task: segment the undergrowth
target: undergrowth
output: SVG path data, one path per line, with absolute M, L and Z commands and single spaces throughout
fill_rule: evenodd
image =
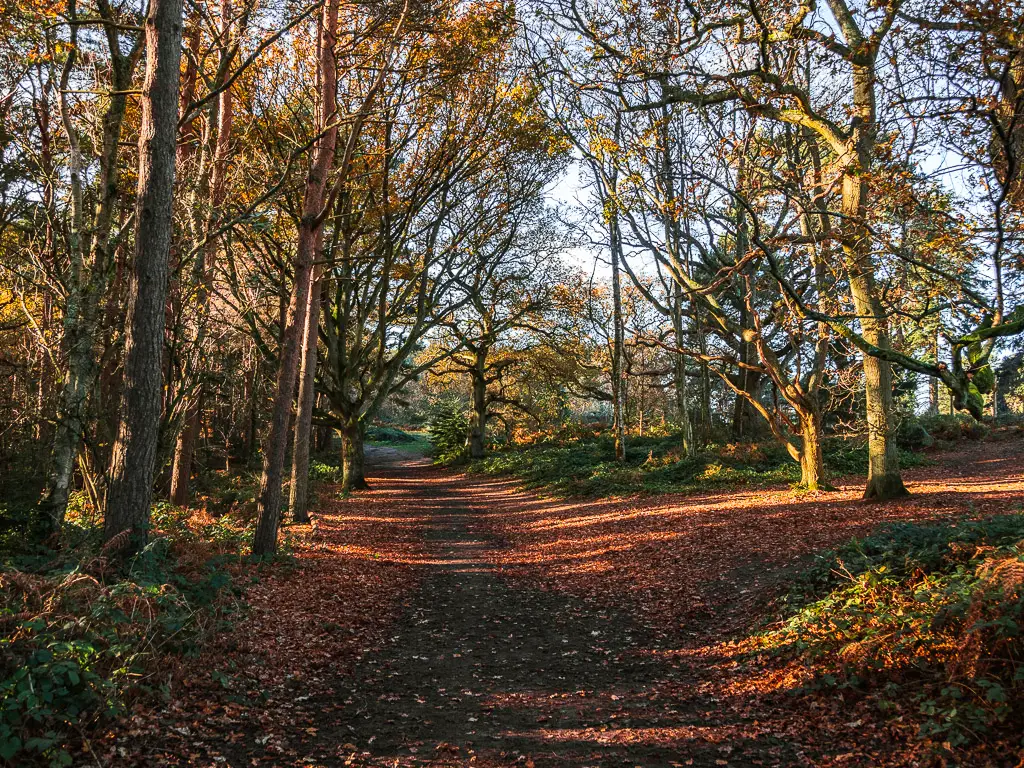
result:
M 99 532 L 87 505 L 73 503 L 65 532 L 65 545 L 59 552 L 31 546 L 18 553 L 8 549 L 0 562 L 0 759 L 10 765 L 71 765 L 75 758 L 68 749 L 78 743 L 88 755 L 90 734 L 101 723 L 122 713 L 139 699 L 169 697 L 179 667 L 224 627 L 237 604 L 250 525 L 231 515 L 216 517 L 163 504 L 154 508 L 149 545 L 127 562 L 116 562 L 99 541 Z
M 750 485 L 797 484 L 800 479 L 800 468 L 782 447 L 775 444 L 731 444 L 712 446 L 695 456 L 681 457 L 680 437 L 673 435 L 667 437 L 633 438 L 627 441 L 626 462 L 616 462 L 612 438 L 603 436 L 554 441 L 507 448 L 471 465 L 471 469 L 490 474 L 512 475 L 523 481 L 527 487 L 539 488 L 556 495 L 603 497 L 640 493 L 662 493 L 695 491 L 709 488 Z M 867 472 L 866 447 L 835 440 L 826 443 L 825 460 L 827 469 L 834 476 Z M 920 465 L 925 460 L 916 454 L 906 453 L 901 455 L 902 466 Z
M 238 472 L 215 471 L 202 476 L 197 484 L 196 503 L 215 515 L 226 515 L 248 520 L 256 515 L 256 502 L 261 480 L 260 472 L 256 470 L 245 470 Z M 342 483 L 343 471 L 340 465 L 340 457 L 334 452 L 319 454 L 310 458 L 309 469 L 308 505 L 314 508 L 325 487 Z M 287 519 L 287 505 L 288 495 L 286 491 L 281 519 Z
M 865 691 L 884 712 L 898 713 L 919 724 L 920 736 L 947 749 L 1005 737 L 1021 742 L 1024 720 L 1024 513 L 982 519 L 930 524 L 900 523 L 887 526 L 867 538 L 857 539 L 820 557 L 796 583 L 793 593 L 785 600 L 785 623 L 757 638 L 757 648 L 775 651 L 813 671 L 810 687 Z
M 991 431 L 987 425 L 974 419 L 968 414 L 959 413 L 957 414 L 934 414 L 923 416 L 919 419 L 920 423 L 933 438 L 946 441 L 975 440 L 981 440 Z

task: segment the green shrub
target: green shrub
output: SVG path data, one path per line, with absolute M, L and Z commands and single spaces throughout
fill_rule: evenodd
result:
M 956 414 L 933 414 L 921 417 L 921 423 L 928 432 L 936 439 L 951 441 L 955 441 L 964 439 L 977 440 L 983 439 L 988 433 L 988 427 L 967 414 L 960 413 Z
M 469 432 L 469 422 L 465 407 L 460 401 L 452 399 L 444 401 L 437 405 L 430 423 L 429 431 L 436 461 L 443 463 L 451 463 L 466 457 L 466 444 Z
M 260 472 L 247 470 L 240 472 L 216 471 L 203 474 L 197 479 L 195 493 L 197 502 L 203 504 L 212 512 L 219 514 L 228 514 L 247 508 L 254 507 L 260 484 Z
M 50 531 L 44 518 L 34 504 L 12 504 L 0 501 L 0 557 L 17 555 L 22 557 L 34 555 L 45 556 L 48 551 L 43 543 Z
M 911 451 L 922 451 L 934 445 L 935 440 L 918 418 L 907 418 L 899 426 L 896 436 L 897 442 L 900 448 Z
M 374 426 L 372 425 L 366 428 L 366 439 L 371 442 L 393 444 L 409 444 L 417 442 L 417 437 L 397 428 L 385 426 Z
M 96 530 L 76 553 L 51 554 L 47 568 L 31 571 L 15 568 L 10 560 L 0 570 L 0 758 L 14 765 L 71 765 L 69 747 L 73 739 L 106 718 L 122 713 L 137 698 L 166 694 L 168 655 L 194 656 L 210 633 L 220 629 L 232 604 L 232 563 L 237 564 L 251 531 L 228 517 L 216 518 L 159 503 L 152 512 L 155 535 L 143 551 L 121 566 L 108 562 L 105 552 L 96 544 Z
M 849 475 L 866 475 L 868 468 L 868 451 L 866 443 L 862 440 L 854 440 L 839 438 L 829 438 L 823 442 L 823 457 L 828 471 L 834 476 L 839 477 Z M 908 450 L 899 450 L 900 467 L 905 468 L 924 466 L 930 463 L 926 457 Z
M 822 557 L 805 573 L 786 602 L 787 618 L 781 628 L 761 635 L 760 646 L 813 662 L 818 686 L 862 689 L 879 698 L 880 704 L 895 701 L 915 710 L 924 737 L 956 746 L 1024 725 L 1024 647 L 1021 630 L 1024 625 L 1024 515 L 1014 514 L 980 520 L 933 524 L 904 523 L 887 526 L 867 538 L 854 540 Z
M 1019 429 L 1024 427 L 1024 415 L 1018 413 L 1004 412 L 998 415 L 994 420 L 995 425 L 1001 427 L 1015 427 Z
M 309 462 L 309 478 L 311 486 L 315 487 L 320 484 L 327 483 L 340 483 L 343 478 L 343 469 L 339 466 L 314 459 Z

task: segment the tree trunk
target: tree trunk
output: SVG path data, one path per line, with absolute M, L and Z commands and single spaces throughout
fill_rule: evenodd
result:
M 674 160 L 672 154 L 674 142 L 669 130 L 671 123 L 671 114 L 668 105 L 662 107 L 661 135 L 663 190 L 664 188 L 663 225 L 666 246 L 677 269 L 690 277 L 689 256 L 684 264 L 681 254 L 682 239 L 678 222 Z M 678 351 L 675 355 L 674 374 L 677 419 L 682 435 L 682 448 L 684 457 L 693 454 L 693 427 L 691 418 L 685 355 Z M 671 300 L 669 306 L 677 348 L 681 349 L 685 346 L 684 323 L 684 294 L 678 275 L 673 281 Z
M 60 530 L 66 513 L 74 472 L 75 461 L 84 428 L 86 404 L 95 374 L 96 365 L 93 356 L 93 337 L 77 324 L 68 328 L 65 337 L 69 348 L 68 361 L 68 372 L 62 387 L 47 490 L 41 503 L 42 511 L 47 515 L 52 531 Z
M 677 418 L 681 433 L 683 456 L 690 456 L 694 451 L 694 442 L 693 425 L 690 410 L 690 401 L 686 365 L 686 356 L 682 354 L 675 354 L 674 374 Z
M 471 425 L 469 440 L 469 453 L 471 459 L 482 459 L 485 455 L 487 421 L 486 382 L 485 370 L 487 351 L 487 347 L 482 344 L 477 347 L 475 366 L 471 373 L 472 383 L 473 417 Z
M 244 463 L 248 466 L 254 454 L 257 437 L 257 423 L 258 409 L 257 394 L 259 359 L 257 350 L 243 348 L 243 357 L 246 370 L 243 382 L 243 390 L 242 394 L 244 413 L 243 451 Z
M 314 441 L 315 449 L 319 452 L 323 452 L 329 450 L 331 444 L 332 428 L 326 424 L 322 424 L 316 427 Z M 317 401 L 320 402 L 321 397 L 321 393 L 317 393 Z
M 909 494 L 903 483 L 900 472 L 897 446 L 893 438 L 892 409 L 892 381 L 890 364 L 877 358 L 865 355 L 863 362 L 867 413 L 869 469 L 864 498 L 883 500 L 901 497 Z M 884 331 L 873 330 L 869 333 L 865 327 L 864 337 L 872 344 L 883 348 L 889 344 Z
M 184 424 L 176 441 L 173 459 L 170 494 L 169 498 L 171 503 L 178 506 L 186 506 L 189 502 L 190 495 L 189 486 L 192 470 L 195 440 L 199 431 L 200 403 L 198 398 L 188 405 L 184 418 Z
M 316 154 L 307 177 L 294 266 L 294 283 L 281 336 L 278 373 L 270 427 L 265 444 L 263 469 L 258 504 L 258 519 L 253 541 L 253 555 L 262 556 L 276 552 L 280 513 L 283 474 L 287 448 L 287 430 L 295 387 L 301 342 L 300 331 L 304 327 L 317 234 L 323 224 L 321 218 L 328 176 L 332 165 L 338 131 L 336 117 L 337 72 L 334 53 L 338 16 L 338 0 L 330 0 L 324 7 L 319 58 L 322 78 L 320 119 L 317 124 L 324 134 L 316 146 Z
M 849 230 L 843 241 L 853 303 L 861 324 L 861 334 L 867 342 L 882 349 L 889 348 L 888 322 L 875 285 L 870 231 L 866 221 L 869 189 L 869 175 L 874 148 L 875 116 L 874 63 L 868 66 L 853 65 L 854 103 L 859 114 L 851 137 L 852 155 L 845 167 L 842 183 L 842 209 Z M 868 432 L 869 471 L 864 499 L 889 499 L 908 495 L 900 474 L 897 449 L 892 436 L 892 379 L 890 363 L 869 355 L 863 355 Z
M 827 482 L 823 459 L 821 437 L 821 416 L 820 412 L 813 410 L 799 412 L 802 442 L 800 455 L 801 473 L 801 486 L 807 490 L 816 491 L 830 488 Z
M 136 209 L 136 245 L 129 292 L 124 370 L 124 386 L 117 439 L 113 451 L 104 532 L 108 540 L 125 530 L 132 530 L 136 547 L 147 538 L 162 404 L 162 365 L 165 310 L 172 229 L 172 214 L 178 111 L 182 26 L 182 0 L 152 0 L 145 26 L 146 42 L 146 73 L 143 87 L 139 150 L 139 172 Z
M 732 438 L 738 442 L 749 436 L 749 426 L 750 418 L 747 398 L 737 393 L 734 403 L 731 431 Z M 740 388 L 745 392 L 749 391 L 747 377 L 748 372 L 742 369 L 738 373 Z
M 58 93 L 61 121 L 68 147 L 68 172 L 70 219 L 67 233 L 68 265 L 65 275 L 67 291 L 63 309 L 62 340 L 67 356 L 67 372 L 62 383 L 47 487 L 40 506 L 54 532 L 60 530 L 65 516 L 74 475 L 75 461 L 84 430 L 88 400 L 98 369 L 94 353 L 98 305 L 106 285 L 106 263 L 97 263 L 100 253 L 92 251 L 92 271 L 86 263 L 84 183 L 85 177 L 78 133 L 73 123 L 73 112 L 69 99 L 70 78 L 78 55 L 78 26 L 73 24 L 69 29 L 70 41 L 69 52 L 62 71 Z M 104 191 L 117 186 L 117 163 L 121 125 L 124 113 L 124 97 L 113 96 L 103 117 L 104 139 L 100 163 L 100 175 Z M 97 242 L 106 242 L 107 235 L 100 226 L 110 226 L 104 205 L 112 196 L 104 194 L 92 228 Z M 114 67 L 112 71 L 117 89 L 127 67 Z M 76 15 L 76 0 L 68 0 L 68 17 L 74 19 Z M 110 141 L 112 126 L 117 126 L 116 141 Z
M 681 352 L 677 352 L 674 357 L 674 375 L 676 402 L 677 418 L 682 434 L 682 447 L 684 456 L 690 456 L 694 450 L 694 442 L 693 427 L 690 409 L 689 387 L 686 368 L 687 356 Z M 673 286 L 674 300 L 672 307 L 673 328 L 677 347 L 681 348 L 685 347 L 685 337 L 683 325 L 683 293 L 681 287 L 677 281 Z
M 738 440 L 748 440 L 756 437 L 758 427 L 763 431 L 764 423 L 761 416 L 751 404 L 747 397 L 738 395 L 736 399 L 732 429 L 733 437 Z M 742 390 L 756 399 L 762 380 L 762 373 L 742 367 L 738 374 Z M 742 344 L 749 350 L 744 359 L 749 363 L 756 360 L 756 351 L 746 342 Z
M 745 335 L 740 335 L 738 354 L 740 364 L 737 369 L 737 384 L 745 395 L 737 394 L 734 405 L 732 429 L 732 437 L 738 441 L 751 437 L 754 409 L 748 398 L 755 398 L 759 375 L 746 366 L 756 361 L 757 353 L 754 342 L 748 340 Z M 736 205 L 736 231 L 734 261 L 740 265 L 748 254 L 749 236 L 746 209 L 741 205 Z M 736 187 L 741 192 L 746 193 L 746 159 L 749 143 L 744 141 L 744 151 L 739 155 L 736 178 Z M 746 304 L 740 308 L 739 325 L 741 329 L 751 328 L 751 313 Z
M 347 491 L 366 489 L 369 487 L 365 477 L 364 439 L 365 435 L 364 425 L 361 419 L 353 417 L 344 422 L 341 430 L 342 442 L 342 457 L 343 473 L 342 490 Z
M 312 288 L 309 295 L 303 339 L 303 346 L 299 377 L 299 389 L 293 446 L 289 509 L 295 522 L 304 523 L 309 521 L 308 508 L 309 460 L 312 435 L 312 418 L 316 395 L 315 388 L 315 376 L 317 365 L 317 353 L 321 290 L 320 291 L 319 269 L 315 269 Z M 317 236 L 317 251 L 321 250 L 322 238 Z
M 612 209 L 609 215 L 609 228 L 612 274 L 613 322 L 612 363 L 611 367 L 613 407 L 615 458 L 618 462 L 625 461 L 626 452 L 625 441 L 625 415 L 624 334 L 619 266 L 621 243 L 618 216 L 613 207 L 618 203 L 612 199 L 609 203 Z
M 232 18 L 232 5 L 230 0 L 220 0 L 220 33 L 222 40 L 222 90 L 216 99 L 216 134 L 210 182 L 209 209 L 204 234 L 208 235 L 219 226 L 221 211 L 227 195 L 227 175 L 233 117 L 233 100 L 232 89 L 226 81 L 229 75 L 225 62 Z M 170 499 L 173 504 L 185 506 L 190 497 L 189 485 L 194 455 L 194 442 L 199 431 L 200 405 L 203 393 L 203 385 L 201 380 L 198 389 L 191 395 L 185 409 L 184 424 L 176 439 L 173 463 Z M 220 243 L 220 237 L 210 237 L 199 254 L 193 273 L 197 292 L 196 300 L 197 320 L 195 346 L 200 349 L 205 339 L 212 293 L 214 265 Z M 195 50 L 196 41 L 190 41 L 190 46 Z M 199 360 L 199 354 L 193 358 Z
M 928 412 L 932 415 L 938 415 L 939 411 L 939 405 L 940 383 L 938 378 L 934 377 L 929 377 L 929 405 Z M 936 320 L 932 341 L 932 354 L 935 364 L 939 364 L 939 322 Z
M 707 361 L 702 359 L 699 364 L 698 421 L 700 428 L 698 443 L 702 447 L 708 444 L 711 439 L 713 426 L 711 410 L 711 374 Z M 694 305 L 694 329 L 696 337 L 698 351 L 703 357 L 708 354 L 707 338 L 703 324 L 700 303 Z

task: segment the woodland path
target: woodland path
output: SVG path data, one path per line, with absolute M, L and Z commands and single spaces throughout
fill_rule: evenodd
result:
M 359 660 L 350 679 L 338 687 L 352 691 L 339 709 L 337 701 L 321 702 L 332 714 L 318 723 L 314 763 L 377 766 L 555 766 L 796 765 L 802 761 L 776 739 L 742 744 L 732 741 L 726 752 L 746 755 L 729 759 L 721 744 L 701 737 L 707 730 L 742 725 L 707 720 L 713 702 L 659 696 L 665 689 L 686 690 L 689 670 L 677 660 L 666 662 L 661 640 L 632 617 L 584 599 L 530 587 L 501 575 L 497 554 L 503 546 L 476 522 L 486 508 L 465 478 L 447 476 L 421 462 L 386 452 L 377 455 L 393 465 L 376 471 L 376 484 L 415 497 L 415 506 L 430 514 L 423 524 L 427 553 L 422 580 L 387 643 Z
M 867 698 L 799 695 L 799 670 L 749 660 L 729 639 L 747 637 L 809 556 L 887 521 L 936 519 L 1013 511 L 1024 505 L 1021 441 L 1015 439 L 937 456 L 933 465 L 906 473 L 914 495 L 895 504 L 863 503 L 859 478 L 848 479 L 837 492 L 808 497 L 785 489 L 734 489 L 693 495 L 582 500 L 545 499 L 507 479 L 454 474 L 400 449 L 376 448 L 368 452 L 370 489 L 343 499 L 321 496 L 312 525 L 292 530 L 294 567 L 267 568 L 247 594 L 246 620 L 224 635 L 220 647 L 193 665 L 167 710 L 137 714 L 103 746 L 106 766 L 220 766 L 255 768 L 470 766 L 481 768 L 616 768 L 694 766 L 828 766 L 832 768 L 922 765 L 912 727 L 885 719 Z

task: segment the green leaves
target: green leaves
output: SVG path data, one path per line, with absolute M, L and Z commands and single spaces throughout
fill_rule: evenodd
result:
M 884 686 L 886 698 L 918 700 L 922 736 L 958 746 L 970 742 L 1012 718 L 1024 717 L 1024 689 L 1022 629 L 1024 622 L 1024 593 L 1017 575 L 1024 572 L 1024 513 L 928 525 L 905 523 L 885 527 L 865 539 L 856 539 L 824 556 L 799 580 L 789 603 L 795 608 L 783 628 L 760 636 L 765 646 L 782 653 L 814 659 L 818 684 L 828 687 L 857 685 L 869 691 Z
M 466 451 L 466 443 L 469 432 L 469 423 L 465 407 L 459 400 L 453 399 L 439 403 L 437 409 L 431 421 L 429 429 L 435 455 L 439 461 L 446 463 L 455 461 L 463 457 Z
M 977 391 L 983 394 L 989 394 L 993 391 L 995 384 L 995 375 L 991 366 L 986 364 L 973 373 L 972 382 Z
M 124 710 L 127 699 L 146 692 L 141 683 L 159 653 L 194 653 L 207 622 L 199 620 L 203 607 L 213 606 L 232 580 L 219 559 L 211 558 L 185 572 L 178 569 L 167 538 L 157 538 L 132 562 L 128 573 L 103 584 L 78 568 L 31 574 L 15 574 L 10 584 L 19 585 L 1 592 L 0 614 L 30 614 L 30 618 L 9 626 L 9 633 L 0 637 L 0 760 L 19 765 L 70 766 L 72 758 L 64 748 L 72 735 Z M 182 535 L 177 544 L 190 540 Z
M 21 749 L 22 745 L 21 740 L 10 732 L 10 728 L 4 725 L 0 725 L 0 759 L 10 761 Z

